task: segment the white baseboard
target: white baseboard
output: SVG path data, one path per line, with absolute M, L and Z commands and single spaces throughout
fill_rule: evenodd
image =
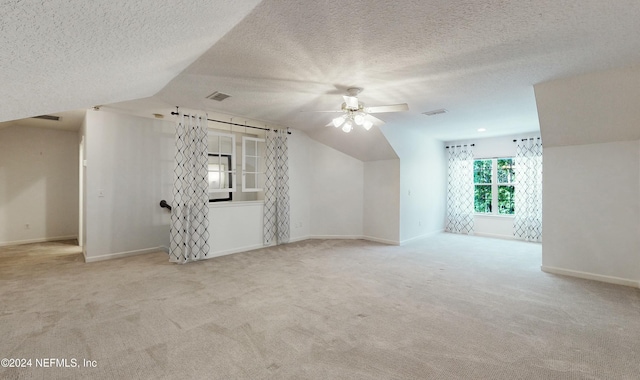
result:
M 404 245 L 412 242 L 415 241 L 427 238 L 438 234 L 444 232 L 444 229 L 439 229 L 408 239 L 402 240 L 399 245 Z
M 311 239 L 332 240 L 354 240 L 363 239 L 365 238 L 361 235 L 311 235 L 307 238 Z
M 504 235 L 500 234 L 484 233 L 474 232 L 474 236 L 475 236 L 500 239 L 507 240 L 520 240 L 515 238 L 513 235 Z
M 289 239 L 291 243 L 301 241 L 312 239 L 323 240 L 365 240 L 384 244 L 393 245 L 401 245 L 398 241 L 388 239 L 384 239 L 370 236 L 358 235 L 309 235 L 302 237 L 297 237 L 293 239 Z
M 640 281 L 633 280 L 610 276 L 602 275 L 591 273 L 546 266 L 541 266 L 541 271 L 552 274 L 562 275 L 603 282 L 608 283 L 633 287 L 640 288 Z
M 72 235 L 70 236 L 62 236 L 45 238 L 41 238 L 24 240 L 4 242 L 0 242 L 0 246 L 6 246 L 19 245 L 36 243 L 51 242 L 57 241 L 77 239 L 77 235 Z
M 152 253 L 162 251 L 164 247 L 155 247 L 151 248 L 129 251 L 109 254 L 96 256 L 87 256 L 85 252 L 85 262 L 88 263 L 101 261 L 114 259 L 132 256 L 143 254 Z
M 400 245 L 398 241 L 373 237 L 372 236 L 354 235 L 309 235 L 305 236 L 301 236 L 290 239 L 290 243 L 313 239 L 324 240 L 337 240 L 341 239 L 348 240 L 356 240 L 360 239 L 365 240 L 391 245 Z
M 400 242 L 395 240 L 385 239 L 369 236 L 362 236 L 361 238 L 365 240 L 384 244 L 398 246 L 402 244 Z
M 290 237 L 289 243 L 292 243 L 307 240 L 311 238 L 308 236 L 297 236 L 299 237 L 291 238 Z
M 222 251 L 214 252 L 210 252 L 208 258 L 211 258 L 223 256 L 238 253 L 245 252 L 249 251 L 266 247 L 265 245 L 261 244 L 254 244 L 256 245 L 245 246 L 240 248 L 236 248 Z

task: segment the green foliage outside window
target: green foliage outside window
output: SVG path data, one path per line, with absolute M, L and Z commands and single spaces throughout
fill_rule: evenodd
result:
M 492 207 L 492 160 L 474 160 L 474 182 L 475 186 L 474 193 L 474 210 L 478 213 L 491 213 Z
M 514 214 L 515 206 L 513 199 L 514 199 L 514 190 L 515 190 L 514 186 L 506 186 L 500 185 L 502 186 L 498 186 L 498 210 L 499 214 Z
M 514 202 L 515 162 L 514 158 L 502 158 L 496 159 L 474 160 L 474 182 L 475 186 L 474 197 L 474 209 L 476 213 L 492 213 L 494 197 L 493 191 L 497 191 L 497 202 L 498 206 L 497 213 L 505 215 L 514 214 L 515 206 Z M 493 173 L 494 175 L 494 162 L 496 166 L 495 171 L 497 175 L 494 182 Z
M 492 207 L 492 192 L 491 185 L 475 185 L 474 206 L 475 212 L 480 213 L 491 213 Z

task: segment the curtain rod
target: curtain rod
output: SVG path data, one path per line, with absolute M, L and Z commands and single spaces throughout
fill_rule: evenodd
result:
M 541 139 L 541 137 L 537 137 L 533 138 L 534 137 L 530 138 L 524 138 L 520 140 L 523 141 L 538 139 Z M 515 139 L 514 138 L 513 142 L 517 142 L 519 140 Z
M 268 131 L 272 131 L 272 129 L 253 126 L 242 124 L 235 123 L 207 118 L 208 121 L 216 122 L 231 125 L 256 129 Z M 179 112 L 171 112 L 171 115 L 179 115 Z M 191 117 L 196 117 L 188 114 L 184 114 L 184 116 Z M 287 134 L 291 134 L 287 127 Z
M 472 146 L 472 147 L 476 145 L 474 144 L 465 144 L 463 145 L 457 145 L 445 146 L 446 149 L 455 147 Z

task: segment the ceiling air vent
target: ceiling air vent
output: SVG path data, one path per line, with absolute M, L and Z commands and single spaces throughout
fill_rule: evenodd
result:
M 32 118 L 48 120 L 55 121 L 59 121 L 60 119 L 60 117 L 59 116 L 49 115 L 42 115 L 33 117 Z
M 205 98 L 221 102 L 222 101 L 230 97 L 230 95 L 219 92 L 215 91 L 217 92 L 214 92 Z
M 446 109 L 442 108 L 440 109 L 424 112 L 422 113 L 427 116 L 432 116 L 440 114 L 443 114 L 448 112 Z

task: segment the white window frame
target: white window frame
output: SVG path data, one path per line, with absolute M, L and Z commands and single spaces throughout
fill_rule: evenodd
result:
M 261 156 L 259 148 L 259 144 L 265 144 L 265 138 L 258 138 L 243 136 L 242 139 L 242 192 L 259 192 L 263 191 L 263 187 L 247 187 L 247 175 L 255 175 L 255 184 L 264 183 L 258 179 L 260 178 L 264 179 L 265 172 L 264 171 L 264 148 Z M 251 172 L 247 171 L 247 158 L 255 159 L 255 167 L 256 171 Z M 254 144 L 255 144 L 255 155 L 249 155 L 246 148 L 248 142 Z
M 221 137 L 231 139 L 231 167 L 227 170 L 223 173 L 228 173 L 230 178 L 231 186 L 222 188 L 214 189 L 209 189 L 209 192 L 217 193 L 222 192 L 236 192 L 236 136 L 231 133 L 227 133 L 210 130 L 208 132 L 208 136 L 218 136 L 218 146 L 214 147 L 208 146 L 208 155 L 218 156 L 220 161 L 220 158 L 230 154 L 227 152 L 221 152 Z
M 498 197 L 499 193 L 498 190 L 499 186 L 516 186 L 516 182 L 502 183 L 498 183 L 498 172 L 497 161 L 501 159 L 508 159 L 515 160 L 516 156 L 507 156 L 503 157 L 477 158 L 474 158 L 474 161 L 491 161 L 491 175 L 492 183 L 474 183 L 474 204 L 475 202 L 475 185 L 491 185 L 491 203 L 492 205 L 490 213 L 480 212 L 475 211 L 475 205 L 474 208 L 474 212 L 476 215 L 489 216 L 514 217 L 514 214 L 503 214 L 499 213 L 499 208 Z

